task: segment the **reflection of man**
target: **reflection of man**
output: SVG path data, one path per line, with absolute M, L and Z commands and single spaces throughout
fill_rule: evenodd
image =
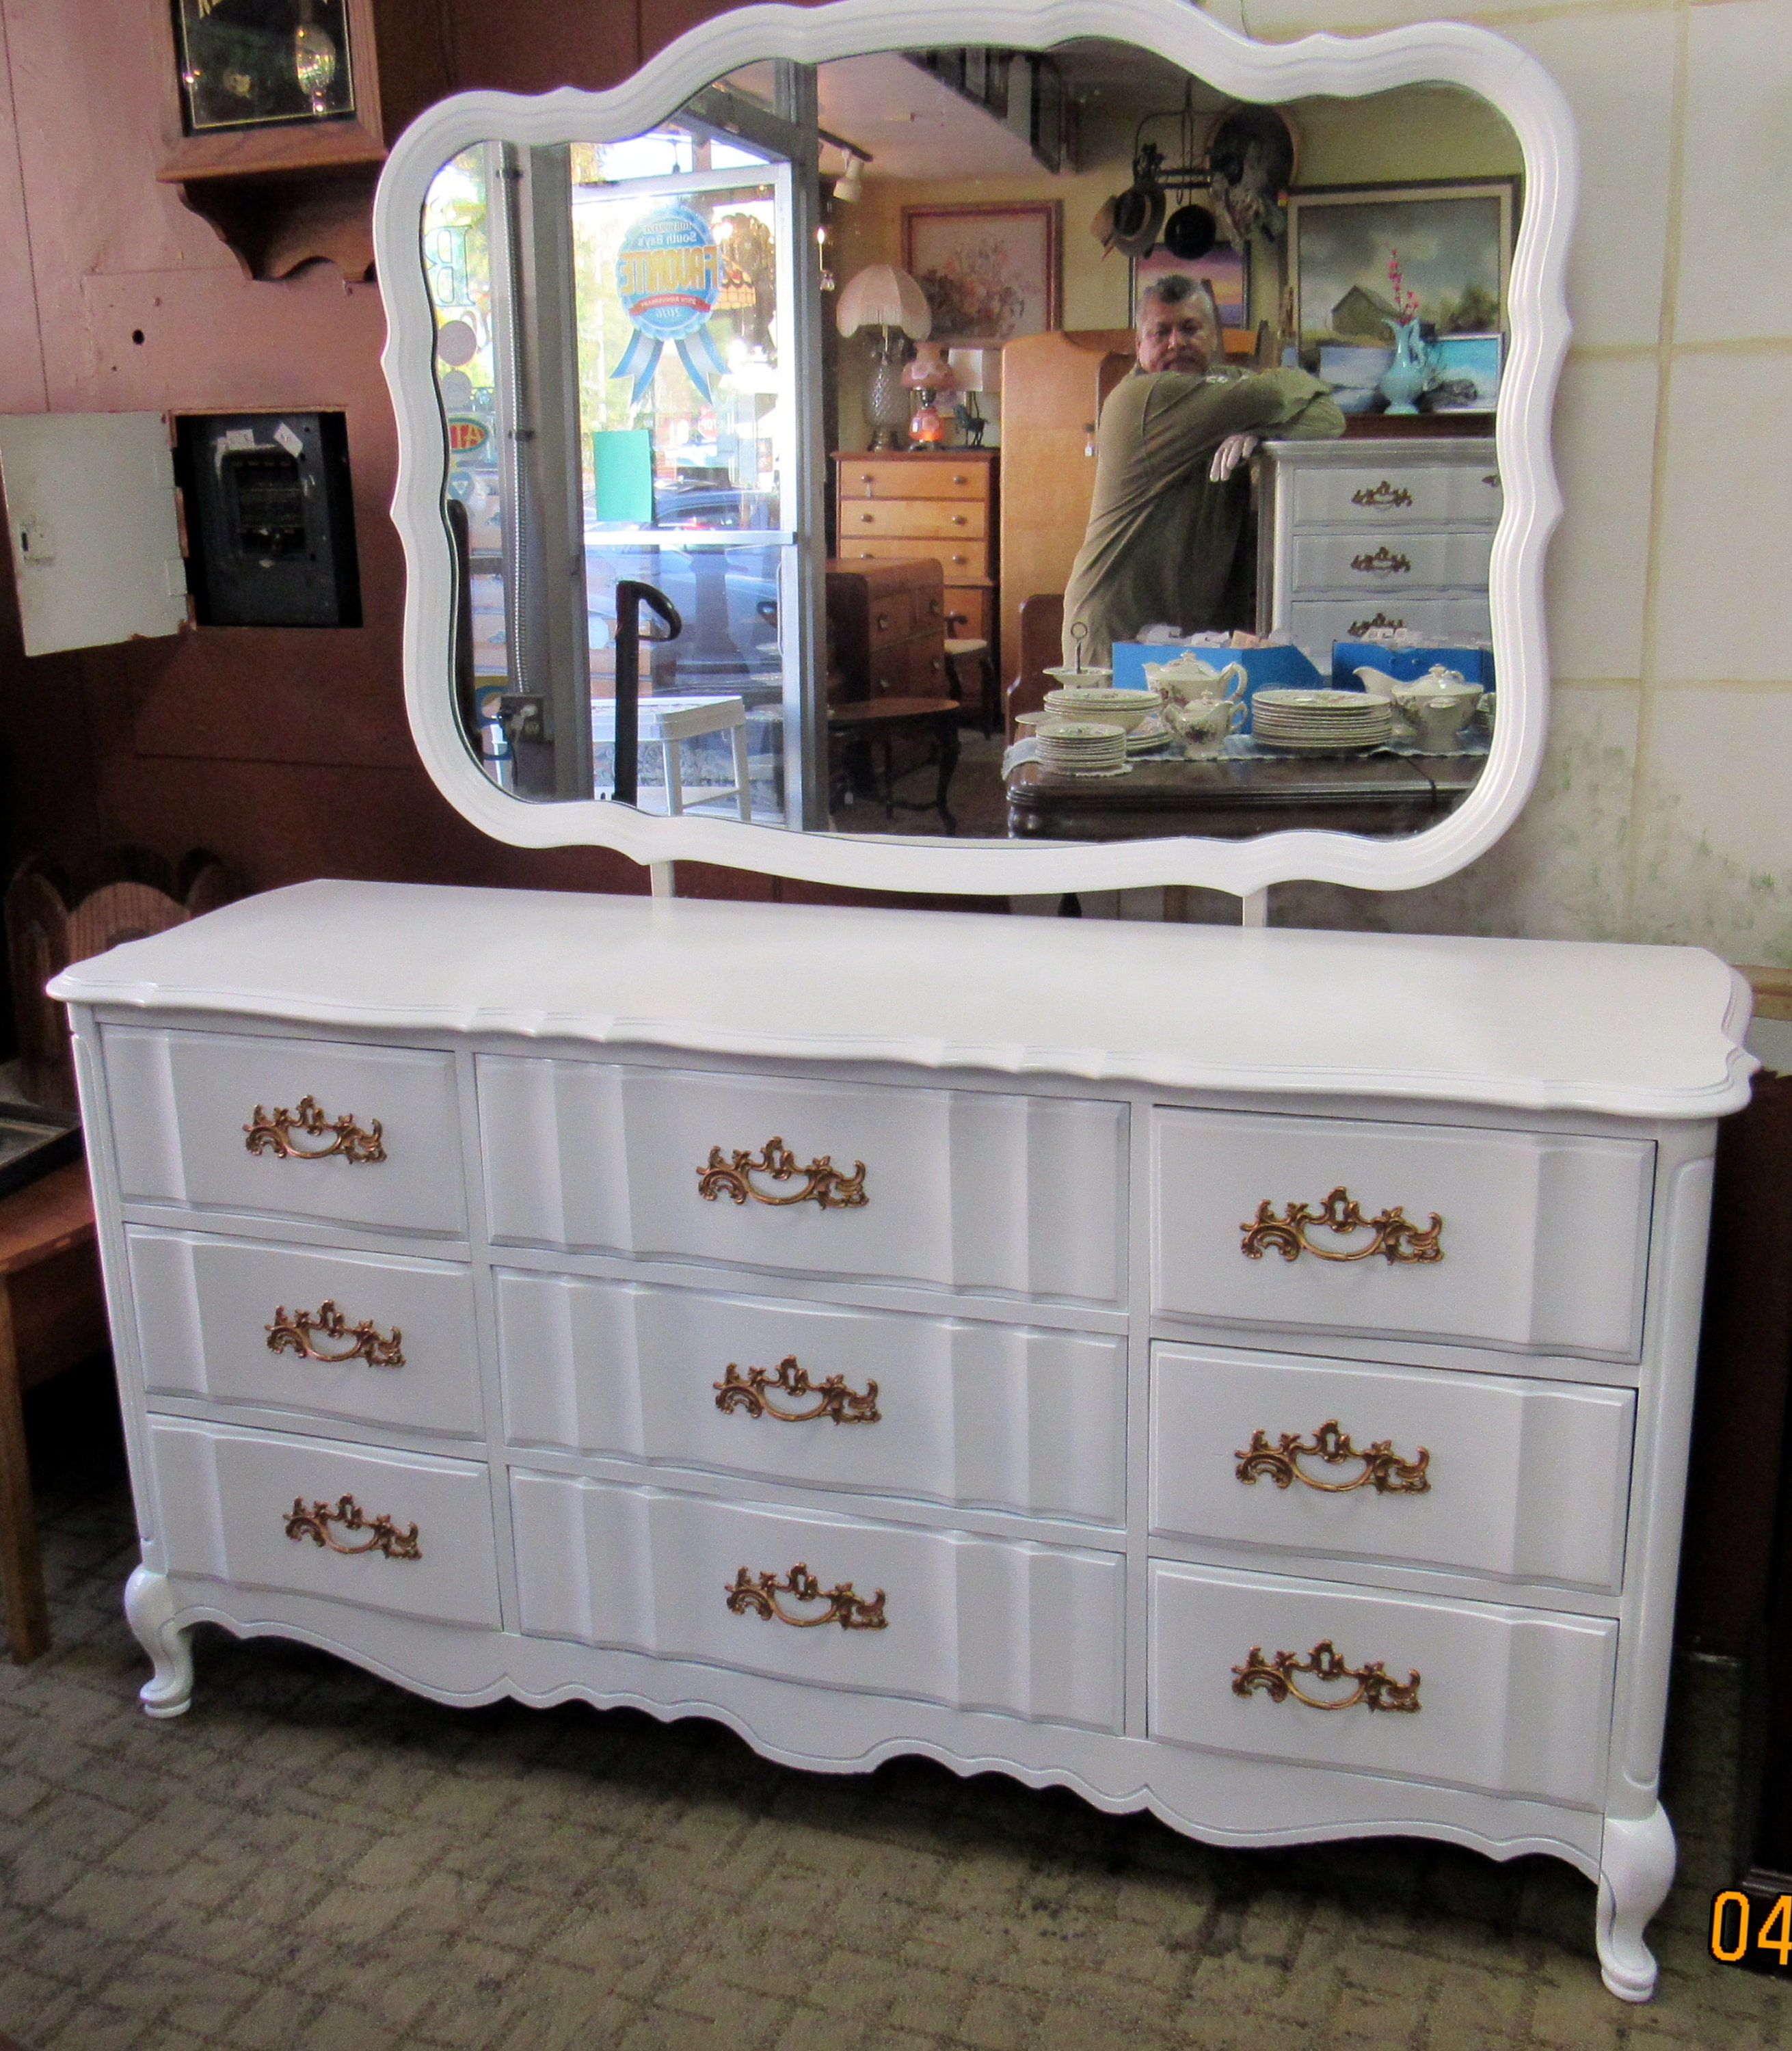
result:
M 1341 435 L 1345 420 L 1323 383 L 1297 369 L 1252 373 L 1209 370 L 1221 350 L 1209 298 L 1194 280 L 1173 275 L 1148 287 L 1142 298 L 1137 336 L 1138 368 L 1111 393 L 1100 413 L 1093 506 L 1065 596 L 1065 660 L 1105 663 L 1111 642 L 1134 638 L 1146 625 L 1167 622 L 1184 633 L 1250 623 L 1254 595 L 1239 588 L 1241 545 L 1250 512 L 1247 461 L 1262 436 L 1319 439 Z

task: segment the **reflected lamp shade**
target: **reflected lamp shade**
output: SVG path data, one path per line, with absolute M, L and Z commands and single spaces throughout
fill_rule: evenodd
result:
M 896 329 L 919 341 L 931 334 L 931 314 L 920 287 L 908 272 L 890 264 L 873 264 L 857 272 L 841 294 L 837 311 L 837 324 L 842 336 L 850 336 L 863 327 Z

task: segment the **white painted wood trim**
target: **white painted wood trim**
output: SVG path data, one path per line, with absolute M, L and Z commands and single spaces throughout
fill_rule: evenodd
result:
M 1225 889 L 1247 898 L 1275 882 L 1306 877 L 1383 890 L 1413 888 L 1449 875 L 1486 852 L 1514 821 L 1535 785 L 1548 726 L 1548 667 L 1543 600 L 1544 552 L 1562 510 L 1549 449 L 1552 404 L 1570 333 L 1563 282 L 1578 182 L 1577 139 L 1565 96 L 1537 60 L 1488 30 L 1451 21 L 1419 24 L 1357 39 L 1318 35 L 1284 45 L 1256 44 L 1179 0 L 983 0 L 970 10 L 942 0 L 836 0 L 822 7 L 752 6 L 719 16 L 678 39 L 618 88 L 595 95 L 565 88 L 532 99 L 486 92 L 456 96 L 430 108 L 394 145 L 375 197 L 375 244 L 390 329 L 384 362 L 397 418 L 400 456 L 392 512 L 406 550 L 405 673 L 412 729 L 428 773 L 463 817 L 499 840 L 524 846 L 606 845 L 645 865 L 687 858 L 835 885 L 966 894 L 1029 894 L 1181 883 Z M 716 76 L 770 55 L 811 64 L 896 47 L 962 42 L 967 37 L 1005 47 L 1044 48 L 1074 36 L 1106 36 L 1147 48 L 1244 100 L 1279 100 L 1313 93 L 1354 97 L 1421 81 L 1453 82 L 1482 95 L 1510 122 L 1524 150 L 1526 199 L 1508 292 L 1512 346 L 1503 379 L 1496 435 L 1506 506 L 1493 553 L 1490 596 L 1501 678 L 1501 717 L 1485 773 L 1459 809 L 1423 834 L 1389 843 L 1327 831 L 1280 832 L 1237 842 L 1188 837 L 1095 846 L 805 834 L 705 818 L 647 816 L 603 801 L 528 804 L 501 793 L 482 774 L 457 728 L 449 684 L 452 561 L 439 505 L 441 416 L 428 374 L 433 318 L 415 242 L 428 182 L 441 163 L 473 142 L 497 137 L 525 143 L 623 137 L 650 127 Z

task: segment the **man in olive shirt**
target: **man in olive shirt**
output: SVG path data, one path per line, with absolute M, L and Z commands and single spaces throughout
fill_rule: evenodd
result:
M 1148 289 L 1142 300 L 1138 331 L 1138 367 L 1110 394 L 1099 416 L 1095 490 L 1089 522 L 1065 594 L 1064 661 L 1105 664 L 1112 641 L 1134 639 L 1145 626 L 1166 622 L 1184 633 L 1247 623 L 1232 615 L 1250 601 L 1232 587 L 1250 509 L 1248 473 L 1242 467 L 1264 434 L 1282 438 L 1333 438 L 1344 432 L 1344 418 L 1321 381 L 1294 368 L 1251 373 L 1209 370 L 1220 349 L 1207 295 L 1190 279 L 1173 275 Z

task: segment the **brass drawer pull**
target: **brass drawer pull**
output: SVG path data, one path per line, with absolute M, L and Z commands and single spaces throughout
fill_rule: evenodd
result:
M 290 1314 L 283 1306 L 276 1309 L 274 1322 L 267 1326 L 268 1351 L 276 1354 L 290 1351 L 315 1361 L 334 1363 L 363 1357 L 375 1366 L 398 1367 L 405 1364 L 401 1349 L 401 1330 L 395 1326 L 389 1337 L 382 1336 L 370 1319 L 351 1328 L 333 1299 L 324 1299 L 315 1313 L 306 1310 Z M 319 1350 L 315 1342 L 319 1338 L 331 1342 L 348 1341 L 346 1350 L 334 1353 Z
M 1400 574 L 1410 572 L 1412 567 L 1410 557 L 1390 550 L 1384 544 L 1372 553 L 1360 554 L 1351 558 L 1350 567 L 1354 570 L 1371 574 Z
M 1292 1698 L 1318 1710 L 1336 1711 L 1361 1705 L 1372 1711 L 1419 1713 L 1420 1673 L 1409 1670 L 1409 1681 L 1402 1684 L 1387 1674 L 1382 1662 L 1370 1662 L 1355 1668 L 1347 1665 L 1329 1639 L 1316 1645 L 1305 1661 L 1290 1652 L 1279 1651 L 1267 1662 L 1260 1647 L 1251 1648 L 1245 1664 L 1233 1668 L 1232 1692 L 1244 1697 L 1261 1688 L 1275 1704 Z M 1304 1693 L 1291 1677 L 1306 1674 L 1323 1682 L 1354 1680 L 1357 1686 L 1351 1694 L 1320 1698 Z
M 1410 506 L 1413 502 L 1411 493 L 1404 486 L 1396 486 L 1390 480 L 1384 479 L 1376 486 L 1361 488 L 1353 494 L 1351 502 L 1357 506 L 1368 508 L 1402 508 Z
M 1367 1220 L 1342 1185 L 1331 1191 L 1317 1211 L 1305 1203 L 1289 1203 L 1279 1220 L 1271 1199 L 1261 1201 L 1254 1221 L 1240 1227 L 1244 1235 L 1241 1249 L 1245 1256 L 1259 1260 L 1271 1247 L 1290 1263 L 1305 1252 L 1327 1262 L 1353 1263 L 1380 1254 L 1391 1264 L 1423 1264 L 1440 1262 L 1444 1256 L 1439 1242 L 1443 1221 L 1434 1212 L 1428 1228 L 1423 1229 L 1405 1218 L 1402 1207 L 1393 1206 Z M 1374 1236 L 1364 1244 L 1347 1250 L 1329 1250 L 1306 1237 L 1307 1225 L 1322 1225 L 1337 1235 L 1368 1230 Z
M 751 1612 L 766 1621 L 775 1620 L 806 1629 L 837 1622 L 843 1630 L 884 1630 L 888 1627 L 884 1612 L 885 1591 L 878 1588 L 869 1600 L 858 1596 L 849 1581 L 824 1591 L 804 1563 L 797 1563 L 783 1581 L 767 1571 L 754 1578 L 745 1565 L 724 1592 L 728 1609 L 741 1616 Z M 810 1615 L 794 1615 L 784 1609 L 778 1599 L 782 1595 L 799 1603 L 825 1603 L 827 1607 Z
M 356 1165 L 385 1161 L 381 1122 L 373 1121 L 366 1131 L 359 1127 L 350 1113 L 330 1121 L 313 1097 L 306 1095 L 295 1110 L 279 1107 L 270 1115 L 261 1104 L 256 1105 L 252 1123 L 244 1126 L 247 1151 L 257 1155 L 271 1151 L 279 1158 L 316 1160 L 338 1155 Z M 295 1134 L 313 1139 L 331 1135 L 329 1145 L 308 1149 L 295 1143 Z
M 1350 638 L 1357 639 L 1373 629 L 1391 629 L 1398 631 L 1405 628 L 1404 619 L 1391 619 L 1379 611 L 1372 617 L 1350 623 L 1348 631 Z
M 720 1147 L 713 1147 L 707 1166 L 698 1170 L 701 1197 L 711 1201 L 724 1194 L 738 1205 L 751 1200 L 772 1206 L 787 1206 L 813 1200 L 823 1209 L 863 1207 L 869 1202 L 864 1187 L 865 1166 L 857 1161 L 850 1177 L 833 1166 L 830 1156 L 818 1156 L 802 1169 L 779 1135 L 772 1136 L 757 1159 L 748 1150 L 737 1150 L 725 1161 Z M 750 1178 L 761 1174 L 781 1184 L 803 1176 L 804 1186 L 792 1194 L 774 1195 L 754 1186 Z
M 285 1523 L 287 1537 L 297 1542 L 309 1536 L 317 1545 L 348 1556 L 377 1551 L 388 1559 L 412 1561 L 421 1559 L 417 1525 L 413 1521 L 408 1531 L 400 1533 L 390 1517 L 383 1514 L 369 1519 L 350 1494 L 344 1494 L 335 1505 L 314 1500 L 308 1509 L 303 1497 L 296 1497 Z M 367 1531 L 370 1535 L 363 1544 L 348 1545 L 339 1543 L 330 1528 L 332 1523 L 340 1524 L 346 1532 Z
M 1248 1450 L 1234 1453 L 1238 1480 L 1252 1486 L 1262 1476 L 1271 1479 L 1284 1491 L 1296 1482 L 1319 1492 L 1342 1493 L 1370 1486 L 1378 1493 L 1429 1493 L 1428 1450 L 1421 1446 L 1414 1461 L 1404 1460 L 1386 1440 L 1374 1442 L 1363 1452 L 1353 1448 L 1349 1436 L 1341 1432 L 1335 1419 L 1323 1423 L 1308 1443 L 1293 1433 L 1283 1433 L 1274 1448 L 1262 1428 L 1254 1431 Z M 1360 1460 L 1361 1471 L 1348 1480 L 1325 1481 L 1309 1475 L 1298 1463 L 1303 1458 L 1316 1459 L 1332 1466 Z
M 835 1424 L 880 1421 L 881 1414 L 877 1407 L 878 1384 L 872 1379 L 862 1395 L 847 1388 L 841 1374 L 829 1376 L 819 1385 L 812 1383 L 794 1356 L 787 1356 L 775 1369 L 751 1366 L 742 1380 L 736 1363 L 728 1363 L 723 1380 L 711 1385 L 716 1390 L 716 1408 L 727 1414 L 742 1408 L 751 1418 L 767 1416 L 779 1421 L 809 1421 L 826 1416 Z M 770 1389 L 794 1397 L 813 1396 L 817 1399 L 812 1408 L 799 1410 L 781 1409 L 771 1400 Z

